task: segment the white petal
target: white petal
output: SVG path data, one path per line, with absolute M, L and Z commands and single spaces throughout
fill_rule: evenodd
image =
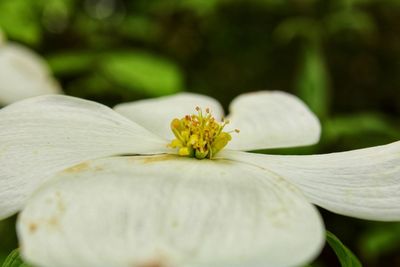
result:
M 220 156 L 254 164 L 263 167 L 272 171 L 296 184 L 313 203 L 336 213 L 364 219 L 388 221 L 400 221 L 400 141 L 392 144 L 345 152 L 322 155 L 302 156 L 277 156 L 228 151 L 222 152 Z
M 241 95 L 234 99 L 230 106 L 230 114 L 228 118 L 232 123 L 228 126 L 233 129 L 240 129 L 240 134 L 234 135 L 228 147 L 235 150 L 251 150 L 271 148 L 293 147 L 313 144 L 319 141 L 320 133 L 320 124 L 317 118 L 307 107 L 302 101 L 293 95 L 284 92 L 276 91 L 260 91 Z
M 233 267 L 298 266 L 310 261 L 319 253 L 324 241 L 324 228 L 315 207 L 308 203 L 298 189 L 271 173 L 250 165 L 220 160 L 199 160 L 174 156 L 158 155 L 160 156 L 107 158 L 88 162 L 83 165 L 62 173 L 35 194 L 21 214 L 18 223 L 18 231 L 24 258 L 35 265 L 43 267 L 110 267 L 142 267 L 146 266 L 199 267 Z
M 162 152 L 165 148 L 167 142 L 150 133 L 146 130 L 108 108 L 97 103 L 66 96 L 55 95 L 51 96 L 42 96 L 18 102 L 0 110 L 0 218 L 6 217 L 18 211 L 24 203 L 26 199 L 49 175 L 86 160 L 111 155 L 133 153 L 149 153 Z
M 51 77 L 49 70 L 45 62 L 36 54 L 31 50 L 18 44 L 6 43 L 0 47 L 0 104 L 8 104 L 22 99 L 40 95 L 60 93 L 61 91 L 59 84 Z
M 210 110 L 216 119 L 220 120 L 223 116 L 223 110 L 220 104 L 213 98 L 207 96 L 191 93 L 181 93 L 175 95 L 137 101 L 129 103 L 124 103 L 116 106 L 114 109 L 118 112 L 155 133 L 157 133 L 161 136 L 168 139 L 172 139 L 173 135 L 170 126 L 170 122 L 175 118 L 181 118 L 187 115 L 196 113 L 195 107 L 197 106 L 203 109 L 210 108 Z

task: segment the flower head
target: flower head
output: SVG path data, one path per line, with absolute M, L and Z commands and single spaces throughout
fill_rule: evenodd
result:
M 198 266 L 299 266 L 312 260 L 321 250 L 324 240 L 324 226 L 313 203 L 337 213 L 359 218 L 379 220 L 400 220 L 400 143 L 341 153 L 306 156 L 280 156 L 249 153 L 244 150 L 313 144 L 319 140 L 320 125 L 317 119 L 298 98 L 282 92 L 258 92 L 239 96 L 230 105 L 229 124 L 219 123 L 224 118 L 222 109 L 215 100 L 201 95 L 185 94 L 119 105 L 113 110 L 96 103 L 66 96 L 42 96 L 19 102 L 0 110 L 0 165 L 0 217 L 5 217 L 21 210 L 17 226 L 24 259 L 38 266 L 83 267 L 105 266 L 126 267 L 161 266 L 165 267 Z M 196 106 L 210 108 L 193 116 L 186 117 Z M 235 129 L 241 129 L 229 142 L 227 136 Z
M 224 120 L 220 123 L 212 116 L 209 108 L 206 108 L 206 114 L 204 115 L 200 107 L 196 107 L 197 115 L 187 115 L 180 119 L 174 118 L 171 123 L 171 129 L 175 136 L 169 146 L 173 148 L 179 148 L 178 153 L 181 156 L 187 156 L 202 159 L 206 158 L 211 159 L 221 150 L 226 146 L 231 139 L 230 133 L 222 131 L 229 122 L 228 120 Z

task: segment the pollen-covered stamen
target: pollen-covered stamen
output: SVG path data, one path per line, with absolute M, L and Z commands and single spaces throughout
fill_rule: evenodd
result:
M 224 120 L 220 123 L 212 116 L 209 108 L 206 108 L 205 115 L 200 107 L 196 107 L 197 115 L 187 115 L 181 119 L 174 118 L 171 123 L 171 129 L 176 138 L 168 145 L 173 148 L 178 148 L 178 154 L 182 156 L 194 157 L 199 159 L 210 158 L 214 156 L 227 145 L 231 138 L 230 132 L 223 132 L 224 127 L 229 124 L 229 120 Z M 238 133 L 240 131 L 236 129 L 234 131 Z

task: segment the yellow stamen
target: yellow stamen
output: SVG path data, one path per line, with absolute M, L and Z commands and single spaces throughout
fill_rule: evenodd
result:
M 205 115 L 200 107 L 196 107 L 197 115 L 187 115 L 180 119 L 174 118 L 171 123 L 171 129 L 176 138 L 169 144 L 169 147 L 174 148 L 178 148 L 178 154 L 181 156 L 194 157 L 198 159 L 211 158 L 224 148 L 232 138 L 229 132 L 223 132 L 224 127 L 229 124 L 229 120 L 223 120 L 219 124 L 213 116 L 212 116 L 209 108 L 206 108 Z M 236 129 L 232 132 L 240 132 Z

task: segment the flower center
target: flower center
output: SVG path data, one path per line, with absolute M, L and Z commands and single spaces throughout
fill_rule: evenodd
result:
M 218 122 L 211 114 L 209 109 L 207 107 L 205 115 L 199 107 L 196 107 L 197 115 L 187 115 L 181 119 L 174 118 L 171 123 L 171 129 L 176 138 L 167 146 L 174 148 L 178 148 L 178 154 L 181 156 L 194 157 L 198 159 L 211 158 L 213 157 L 226 146 L 231 139 L 230 132 L 224 132 L 223 129 L 230 121 L 222 119 L 222 122 Z M 236 128 L 235 132 L 240 132 Z

